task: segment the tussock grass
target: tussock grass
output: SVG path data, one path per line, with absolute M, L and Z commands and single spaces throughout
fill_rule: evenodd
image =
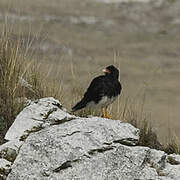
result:
M 128 98 L 127 97 L 124 106 L 121 105 L 122 107 L 120 118 L 120 119 L 129 123 L 140 129 L 140 139 L 138 145 L 143 146 L 149 147 L 155 149 L 164 151 L 169 154 L 176 153 L 176 154 L 180 154 L 180 142 L 177 136 L 173 135 L 173 133 L 171 132 L 169 132 L 169 139 L 168 139 L 166 144 L 164 144 L 159 141 L 157 133 L 152 124 L 151 115 L 146 112 L 145 108 L 145 104 L 146 90 L 143 90 L 145 91 L 140 94 L 142 94 L 142 98 L 140 98 L 136 99 L 137 97 L 135 99 L 131 100 Z M 142 101 L 139 103 L 136 102 L 140 99 Z
M 1 35 L 0 40 L 0 108 L 1 110 L 0 115 L 3 126 L 4 127 L 0 127 L 5 131 L 9 128 L 12 123 L 12 121 L 17 113 L 21 109 L 21 105 L 16 103 L 16 99 L 19 95 L 19 78 L 23 73 L 23 68 L 22 70 L 24 57 L 20 52 L 19 46 L 18 44 L 14 44 L 8 35 L 9 32 L 6 30 L 4 30 Z
M 152 148 L 161 150 L 163 149 L 163 145 L 159 142 L 158 137 L 155 130 L 154 129 L 151 122 L 151 115 L 147 113 L 145 109 L 146 93 L 146 89 L 143 89 L 141 93 L 139 93 L 140 95 L 133 97 L 126 97 L 122 100 L 122 104 L 121 101 L 116 102 L 120 105 L 113 105 L 111 114 L 114 114 L 114 119 L 118 119 L 131 124 L 139 129 L 140 129 L 140 138 L 139 143 L 138 145 L 142 146 L 146 146 Z M 118 111 L 117 112 L 117 108 L 118 106 L 120 110 Z M 115 113 L 118 112 L 120 113 Z
M 24 106 L 25 101 L 28 99 L 35 99 L 43 97 L 48 96 L 60 97 L 60 92 L 59 87 L 54 85 L 54 81 L 48 81 L 48 73 L 43 71 L 43 69 L 40 64 L 36 63 L 32 56 L 32 51 L 29 55 L 28 52 L 31 43 L 29 40 L 26 45 L 26 43 L 22 41 L 20 36 L 15 42 L 12 35 L 13 33 L 5 26 L 0 35 L 0 111 L 0 144 L 4 142 L 3 138 L 6 132 L 13 122 L 17 114 L 21 111 Z
M 166 145 L 165 144 L 165 149 L 164 149 L 166 153 L 171 154 L 173 153 L 180 154 L 180 141 L 177 136 L 173 135 L 175 136 L 170 136 L 170 137 Z
M 61 82 L 60 80 L 56 80 L 50 77 L 50 73 L 51 69 L 46 68 L 42 65 L 44 64 L 36 63 L 34 62 L 29 69 L 25 76 L 25 78 L 30 85 L 32 86 L 33 92 L 29 93 L 28 96 L 31 99 L 35 99 L 39 98 L 52 96 L 55 98 L 61 99 L 62 97 L 62 89 Z

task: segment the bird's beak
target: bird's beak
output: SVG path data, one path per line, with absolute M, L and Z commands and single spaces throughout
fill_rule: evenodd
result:
M 101 70 L 105 73 L 106 73 L 106 69 Z
M 107 69 L 103 69 L 103 71 L 106 75 L 107 72 L 109 75 L 110 71 Z

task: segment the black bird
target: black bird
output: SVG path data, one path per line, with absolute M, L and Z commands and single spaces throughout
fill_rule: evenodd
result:
M 108 114 L 107 109 L 108 105 L 109 105 L 114 102 L 115 99 L 120 95 L 122 87 L 118 79 L 119 75 L 119 70 L 112 65 L 109 65 L 103 72 L 106 74 L 97 77 L 93 79 L 90 85 L 84 95 L 84 96 L 81 101 L 76 104 L 72 109 L 72 112 L 74 112 L 81 109 L 86 107 L 93 108 L 102 108 L 103 110 L 103 117 L 107 118 L 111 118 L 110 117 Z

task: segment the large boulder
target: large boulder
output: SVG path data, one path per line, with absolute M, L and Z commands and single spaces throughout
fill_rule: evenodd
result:
M 47 97 L 49 98 L 44 98 L 34 101 L 30 102 L 28 106 L 23 109 L 16 118 L 14 122 L 6 134 L 5 138 L 8 142 L 5 143 L 0 146 L 0 179 L 6 179 L 7 174 L 10 172 L 10 166 L 14 161 L 22 145 L 30 133 L 36 132 L 40 130 L 53 124 L 58 124 L 60 119 L 61 122 L 70 120 L 74 118 L 75 118 L 75 116 L 68 114 L 64 108 L 62 106 L 59 101 L 51 97 Z
M 75 117 L 71 115 L 66 112 L 65 111 L 59 101 L 51 97 L 47 98 L 43 98 L 35 101 L 33 101 L 26 107 L 23 110 L 17 117 L 12 125 L 9 129 L 5 136 L 5 139 L 9 141 L 20 139 L 19 140 L 26 138 L 27 135 L 32 132 L 37 131 L 45 126 L 49 126 L 51 124 L 56 122 L 56 120 L 69 119 L 73 118 Z
M 139 130 L 129 124 L 121 122 L 117 120 L 112 120 L 96 117 L 92 118 L 80 118 L 74 119 L 70 121 L 48 127 L 38 132 L 30 134 L 26 141 L 22 147 L 18 156 L 14 163 L 13 167 L 8 179 L 19 179 L 17 180 L 25 179 L 27 176 L 31 179 L 70 179 L 74 177 L 85 179 L 86 174 L 87 175 L 86 179 L 99 178 L 98 174 L 96 174 L 99 170 L 93 174 L 93 169 L 95 170 L 98 162 L 98 160 L 103 169 L 107 169 L 108 164 L 102 161 L 108 161 L 109 158 L 113 158 L 113 156 L 111 157 L 108 154 L 116 151 L 118 146 L 122 144 L 132 146 L 138 144 L 139 134 Z M 72 172 L 66 175 L 62 172 L 72 170 Z M 99 156 L 96 160 L 96 155 L 101 154 L 101 160 L 99 160 Z M 86 169 L 89 169 L 89 175 L 85 173 Z M 75 176 L 74 171 L 78 173 Z M 92 167 L 88 167 L 90 164 Z
M 180 180 L 180 156 L 175 154 L 167 155 L 165 152 L 138 146 L 139 136 L 139 130 L 131 125 L 117 120 L 104 119 L 99 117 L 85 118 L 81 118 L 73 116 L 64 111 L 62 107 L 58 101 L 52 98 L 44 98 L 38 101 L 33 102 L 21 112 L 17 118 L 22 117 L 28 117 L 18 120 L 16 119 L 14 127 L 18 128 L 18 122 L 20 123 L 19 127 L 27 121 L 31 121 L 35 120 L 41 122 L 41 128 L 36 129 L 36 131 L 29 131 L 36 123 L 34 125 L 23 127 L 21 131 L 16 131 L 9 142 L 19 142 L 23 143 L 19 145 L 17 157 L 12 162 L 12 166 L 7 161 L 1 160 L 2 163 L 9 173 L 7 180 L 22 180 L 26 179 L 33 180 L 70 180 L 74 179 L 83 180 L 112 180 L 116 179 L 120 180 L 145 179 Z M 30 132 L 23 138 L 22 137 L 27 130 Z M 24 115 L 28 112 L 30 116 Z

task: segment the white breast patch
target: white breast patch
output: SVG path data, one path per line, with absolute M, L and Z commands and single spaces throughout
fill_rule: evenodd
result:
M 109 98 L 106 96 L 104 96 L 97 104 L 93 101 L 89 102 L 86 106 L 86 107 L 91 108 L 102 108 L 106 107 L 114 102 L 114 101 L 117 97 L 118 96 L 110 98 Z

